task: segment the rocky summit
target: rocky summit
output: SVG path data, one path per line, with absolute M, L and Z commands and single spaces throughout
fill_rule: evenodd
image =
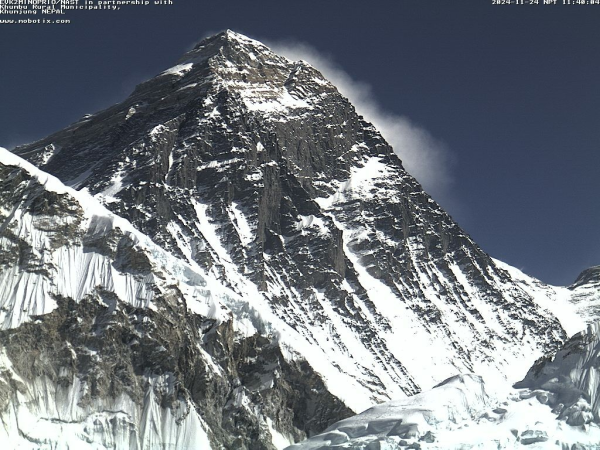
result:
M 384 139 L 313 66 L 278 56 L 261 43 L 227 30 L 204 40 L 170 68 L 138 86 L 126 100 L 35 143 L 0 153 L 0 365 L 1 438 L 24 448 L 76 448 L 179 449 L 183 448 L 278 449 L 322 432 L 332 424 L 377 403 L 411 396 L 461 372 L 475 372 L 494 382 L 518 381 L 537 358 L 560 347 L 567 337 L 585 326 L 573 305 L 573 291 L 588 299 L 587 280 L 568 288 L 550 287 L 488 256 L 419 185 Z

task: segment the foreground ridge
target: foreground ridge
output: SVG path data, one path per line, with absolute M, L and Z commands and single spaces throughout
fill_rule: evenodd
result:
M 50 449 L 63 448 L 174 448 L 274 448 L 272 442 L 293 442 L 306 436 L 306 432 L 322 429 L 331 418 L 348 416 L 351 411 L 327 391 L 320 376 L 302 361 L 287 360 L 275 343 L 258 335 L 243 338 L 234 334 L 232 308 L 248 307 L 240 298 L 208 274 L 168 254 L 124 220 L 109 212 L 88 194 L 75 191 L 5 150 L 0 148 L 0 218 L 3 229 L 0 251 L 0 299 L 3 329 L 0 333 L 0 416 L 4 425 L 0 430 L 0 441 L 12 448 Z M 251 401 L 262 404 L 261 412 L 247 409 Z M 245 394 L 252 385 L 260 397 L 252 399 Z M 294 331 L 279 325 L 279 329 L 293 336 Z M 289 437 L 282 436 L 275 429 L 283 430 Z
M 468 374 L 452 377 L 431 390 L 410 398 L 378 405 L 360 414 L 334 424 L 324 432 L 302 443 L 291 446 L 289 450 L 390 448 L 457 449 L 486 448 L 510 449 L 519 448 L 553 448 L 585 450 L 598 450 L 600 439 L 600 381 L 598 364 L 600 351 L 600 323 L 596 322 L 584 331 L 575 335 L 556 353 L 542 358 L 535 363 L 521 382 L 515 384 L 515 390 L 488 384 L 479 376 Z

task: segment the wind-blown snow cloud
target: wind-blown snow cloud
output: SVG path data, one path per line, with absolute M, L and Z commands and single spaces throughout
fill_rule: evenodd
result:
M 372 92 L 371 86 L 366 83 L 354 80 L 330 58 L 307 45 L 300 42 L 267 42 L 268 46 L 275 52 L 293 60 L 304 60 L 316 68 L 346 96 L 356 108 L 357 112 L 376 127 L 402 160 L 403 164 L 407 171 L 419 181 L 427 192 L 439 201 L 447 200 L 452 179 L 450 172 L 452 156 L 445 144 L 431 135 L 428 131 L 411 122 L 408 118 L 386 111 L 377 102 Z

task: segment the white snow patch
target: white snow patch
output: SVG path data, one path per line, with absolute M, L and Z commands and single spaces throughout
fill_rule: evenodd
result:
M 221 242 L 221 240 L 214 226 L 207 215 L 208 205 L 199 203 L 195 199 L 191 199 L 193 207 L 194 207 L 198 221 L 196 225 L 198 230 L 209 244 L 218 257 L 220 261 L 231 263 L 231 259 L 227 251 Z
M 155 141 L 157 137 L 160 137 L 164 132 L 168 130 L 168 129 L 165 125 L 161 124 L 158 125 L 154 127 L 153 127 L 149 134 L 152 140 Z
M 600 429 L 594 423 L 584 427 L 572 427 L 557 419 L 549 406 L 538 401 L 535 396 L 522 398 L 519 391 L 502 386 L 497 388 L 476 375 L 466 374 L 452 377 L 429 391 L 405 399 L 392 401 L 375 406 L 355 416 L 336 423 L 323 432 L 304 442 L 290 446 L 287 450 L 356 449 L 376 448 L 389 450 L 403 448 L 418 443 L 422 449 L 434 450 L 499 449 L 528 448 L 532 449 L 571 448 L 573 444 L 580 444 L 582 449 L 588 450 L 597 449 L 597 444 L 600 440 Z
M 121 201 L 115 197 L 123 188 L 123 181 L 127 173 L 123 170 L 118 170 L 112 177 L 110 181 L 110 185 L 105 189 L 101 192 L 98 195 L 103 203 L 111 203 Z
M 129 120 L 137 111 L 135 107 L 131 106 L 133 107 L 130 107 L 126 115 L 125 120 Z
M 257 227 L 252 227 L 248 221 L 240 205 L 233 201 L 231 205 L 228 209 L 228 211 L 232 217 L 230 217 L 233 224 L 243 245 L 247 246 L 254 240 L 255 228 Z
M 314 215 L 302 216 L 304 215 L 298 215 L 299 221 L 295 223 L 295 228 L 299 231 L 303 231 L 307 229 L 317 229 L 319 234 L 324 235 L 329 234 L 329 230 L 327 226 L 322 218 L 315 217 Z
M 293 97 L 286 89 L 280 89 L 279 96 L 272 99 L 268 99 L 250 92 L 242 91 L 242 97 L 247 108 L 251 111 L 258 111 L 264 113 L 271 113 L 275 112 L 280 113 L 284 113 L 291 109 L 307 108 L 308 109 L 313 108 L 310 104 L 304 100 Z
M 159 76 L 169 75 L 173 75 L 181 77 L 183 76 L 191 70 L 193 66 L 193 63 L 187 63 L 183 64 L 180 64 L 170 68 L 162 72 Z
M 283 434 L 280 433 L 274 428 L 272 419 L 267 416 L 266 421 L 267 425 L 272 438 L 272 443 L 276 449 L 281 450 L 289 446 L 294 443 L 293 439 L 286 438 Z
M 364 164 L 360 167 L 353 167 L 349 179 L 341 182 L 337 182 L 338 186 L 336 192 L 328 197 L 316 198 L 317 203 L 324 209 L 329 209 L 334 205 L 347 199 L 348 197 L 355 198 L 369 199 L 381 194 L 376 185 L 378 181 L 390 175 L 388 166 L 378 157 L 365 157 L 363 160 Z M 352 151 L 358 151 L 364 144 L 352 146 Z M 395 199 L 389 198 L 389 202 Z

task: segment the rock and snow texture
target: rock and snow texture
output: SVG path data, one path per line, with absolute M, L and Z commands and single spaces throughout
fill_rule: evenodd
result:
M 600 319 L 600 266 L 594 266 L 582 272 L 577 279 L 574 284 L 568 287 L 571 301 L 576 307 L 577 314 L 583 318 L 587 324 L 592 324 Z
M 120 449 L 253 448 L 271 450 L 307 436 L 303 430 L 324 427 L 317 418 L 311 426 L 293 415 L 308 417 L 329 408 L 326 417 L 345 417 L 350 411 L 324 390 L 323 382 L 308 366 L 286 361 L 278 347 L 266 338 L 234 338 L 234 315 L 228 305 L 236 309 L 236 317 L 251 315 L 256 323 L 269 327 L 252 307 L 213 278 L 163 250 L 121 218 L 108 211 L 90 195 L 64 186 L 61 182 L 0 147 L 0 405 L 0 442 L 8 448 L 35 449 Z M 315 406 L 317 395 L 325 401 Z M 313 391 L 309 396 L 301 388 Z
M 486 384 L 481 377 L 474 375 L 460 375 L 451 378 L 431 390 L 409 398 L 377 405 L 355 416 L 336 423 L 320 434 L 302 443 L 291 446 L 288 450 L 367 449 L 513 449 L 524 448 L 576 450 L 597 450 L 600 446 L 600 323 L 596 323 L 571 338 L 556 354 L 537 360 L 524 379 L 509 390 L 490 383 Z
M 0 388 L 1 414 L 0 441 L 9 448 L 100 448 L 140 448 L 162 443 L 171 448 L 205 446 L 209 443 L 205 424 L 188 402 L 177 397 L 172 374 L 142 376 L 147 386 L 136 386 L 140 391 L 145 390 L 143 402 L 136 402 L 125 387 L 118 395 L 97 396 L 93 390 L 100 390 L 97 370 L 104 364 L 111 365 L 116 361 L 104 361 L 112 356 L 101 351 L 91 337 L 74 348 L 70 340 L 56 339 L 65 332 L 52 323 L 78 304 L 94 304 L 81 316 L 69 316 L 69 327 L 80 332 L 90 325 L 100 335 L 103 327 L 118 326 L 118 317 L 126 311 L 156 310 L 155 297 L 170 296 L 174 302 L 184 304 L 219 323 L 227 319 L 230 313 L 220 301 L 218 288 L 209 289 L 206 279 L 135 231 L 128 222 L 115 216 L 88 195 L 67 188 L 57 179 L 42 172 L 0 147 L 0 329 L 5 330 L 0 341 Z M 85 314 L 91 315 L 94 308 L 101 310 L 106 323 L 87 324 Z M 171 407 L 161 406 L 164 397 L 173 396 Z M 116 383 L 127 385 L 127 379 L 110 381 Z M 178 283 L 180 296 L 171 292 Z
M 182 399 L 212 407 L 200 411 L 212 443 L 230 448 L 271 448 L 274 442 L 293 441 L 321 431 L 332 423 L 379 402 L 414 394 L 460 372 L 477 372 L 491 379 L 517 381 L 537 357 L 559 346 L 578 319 L 562 324 L 555 316 L 565 302 L 558 292 L 495 262 L 477 246 L 402 167 L 401 162 L 381 136 L 321 74 L 306 63 L 286 60 L 256 41 L 229 31 L 205 39 L 171 68 L 138 86 L 124 102 L 84 119 L 36 143 L 15 149 L 16 153 L 84 194 L 93 196 L 115 215 L 123 218 L 168 254 L 207 280 L 217 280 L 232 292 L 222 298 L 232 319 L 215 318 L 220 309 L 194 311 L 191 305 L 144 310 L 154 321 L 182 314 L 187 318 L 174 338 L 180 358 L 158 372 L 175 372 Z M 131 293 L 139 285 L 106 283 L 129 309 L 155 304 L 157 299 Z M 137 280 L 126 268 L 110 277 Z M 50 303 L 28 314 L 51 311 L 55 304 Z M 156 347 L 174 350 L 164 337 Z M 123 329 L 139 327 L 126 316 Z M 192 376 L 199 364 L 208 375 Z M 82 279 L 93 280 L 84 270 Z
M 542 308 L 549 311 L 553 315 L 558 318 L 568 337 L 584 329 L 587 324 L 594 322 L 592 313 L 594 306 L 594 297 L 599 295 L 600 284 L 594 291 L 594 287 L 582 282 L 582 294 L 579 299 L 578 306 L 574 307 L 574 287 L 579 286 L 578 282 L 568 287 L 548 285 L 523 273 L 519 270 L 503 262 L 494 259 L 496 266 L 508 272 L 515 283 L 520 288 L 529 293 L 534 301 Z M 595 316 L 600 319 L 600 315 Z
M 79 192 L 65 186 L 56 178 L 43 172 L 4 149 L 0 148 L 0 274 L 0 329 L 15 328 L 35 316 L 47 314 L 57 307 L 56 298 L 63 297 L 79 301 L 102 290 L 135 308 L 153 308 L 152 301 L 157 289 L 164 293 L 163 286 L 178 285 L 189 307 L 197 313 L 220 322 L 224 321 L 230 313 L 218 298 L 226 296 L 226 290 L 197 273 L 184 262 L 172 256 L 136 230 L 128 221 L 114 215 L 87 193 Z

